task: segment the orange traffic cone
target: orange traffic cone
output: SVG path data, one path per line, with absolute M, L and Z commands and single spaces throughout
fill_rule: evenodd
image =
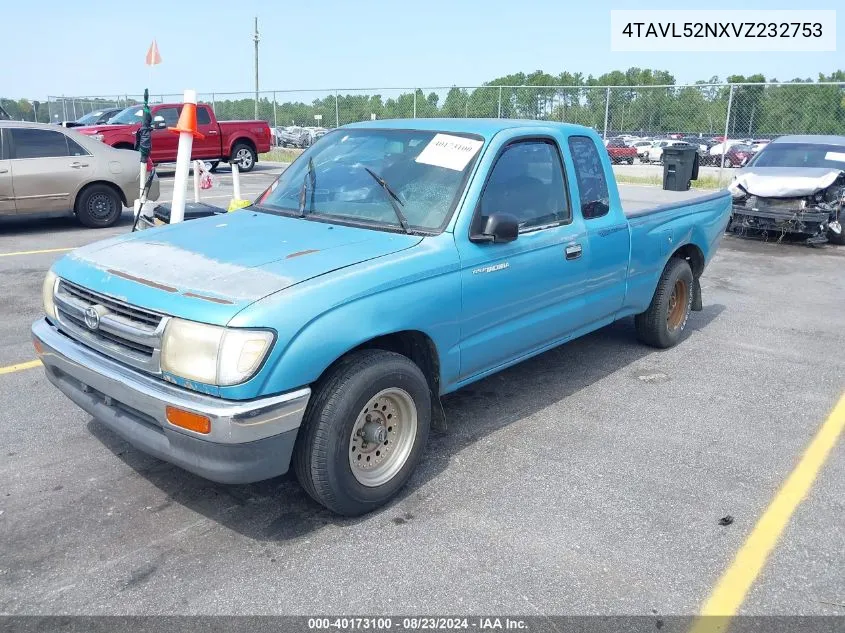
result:
M 197 131 L 197 127 L 196 104 L 186 102 L 183 104 L 181 113 L 176 127 L 168 127 L 170 131 L 178 134 L 184 132 L 192 134 L 194 139 L 204 139 L 204 135 Z

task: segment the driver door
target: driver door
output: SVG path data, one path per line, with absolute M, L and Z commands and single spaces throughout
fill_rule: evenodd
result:
M 563 172 L 560 151 L 556 141 L 548 138 L 516 140 L 505 146 L 497 158 L 482 192 L 471 232 L 491 213 L 505 213 L 517 217 L 520 225 L 518 239 L 509 243 L 483 243 L 456 236 L 461 262 L 463 309 L 461 325 L 461 380 L 466 380 L 562 340 L 583 325 L 583 297 L 589 281 L 590 254 L 583 219 L 572 211 L 570 191 Z
M 164 118 L 165 128 L 156 129 L 154 126 L 151 134 L 152 142 L 151 157 L 154 163 L 171 162 L 175 162 L 177 153 L 179 134 L 172 132 L 166 128 L 177 126 L 179 115 L 179 110 L 175 107 L 162 107 L 152 113 L 153 118 L 160 116 Z

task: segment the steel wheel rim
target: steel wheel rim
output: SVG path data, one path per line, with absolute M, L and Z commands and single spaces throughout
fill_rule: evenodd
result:
M 687 286 L 682 280 L 678 280 L 674 286 L 669 301 L 669 307 L 667 317 L 667 325 L 670 330 L 674 331 L 681 327 L 684 321 L 686 313 L 686 307 L 688 303 L 688 291 Z
M 246 169 L 250 167 L 252 163 L 252 156 L 249 150 L 244 148 L 239 150 L 236 155 L 236 159 L 240 166 Z
M 89 215 L 95 219 L 100 220 L 106 220 L 111 216 L 114 210 L 114 204 L 112 198 L 108 195 L 104 193 L 96 193 L 88 198 L 86 208 Z
M 376 487 L 384 485 L 394 478 L 407 462 L 413 449 L 417 432 L 417 409 L 411 395 L 401 388 L 389 388 L 381 391 L 370 399 L 358 416 L 353 427 L 348 449 L 350 467 L 353 475 L 358 482 L 367 487 Z M 382 439 L 375 441 L 377 437 Z

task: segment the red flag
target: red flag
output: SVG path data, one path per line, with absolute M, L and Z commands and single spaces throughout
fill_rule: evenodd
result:
M 151 66 L 156 65 L 161 63 L 161 58 L 155 38 L 147 51 L 145 65 Z

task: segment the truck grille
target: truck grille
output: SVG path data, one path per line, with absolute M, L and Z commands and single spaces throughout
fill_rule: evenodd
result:
M 60 329 L 80 342 L 108 356 L 132 366 L 154 374 L 160 374 L 160 359 L 161 339 L 168 317 L 118 300 L 60 279 L 54 289 L 54 300 Z

